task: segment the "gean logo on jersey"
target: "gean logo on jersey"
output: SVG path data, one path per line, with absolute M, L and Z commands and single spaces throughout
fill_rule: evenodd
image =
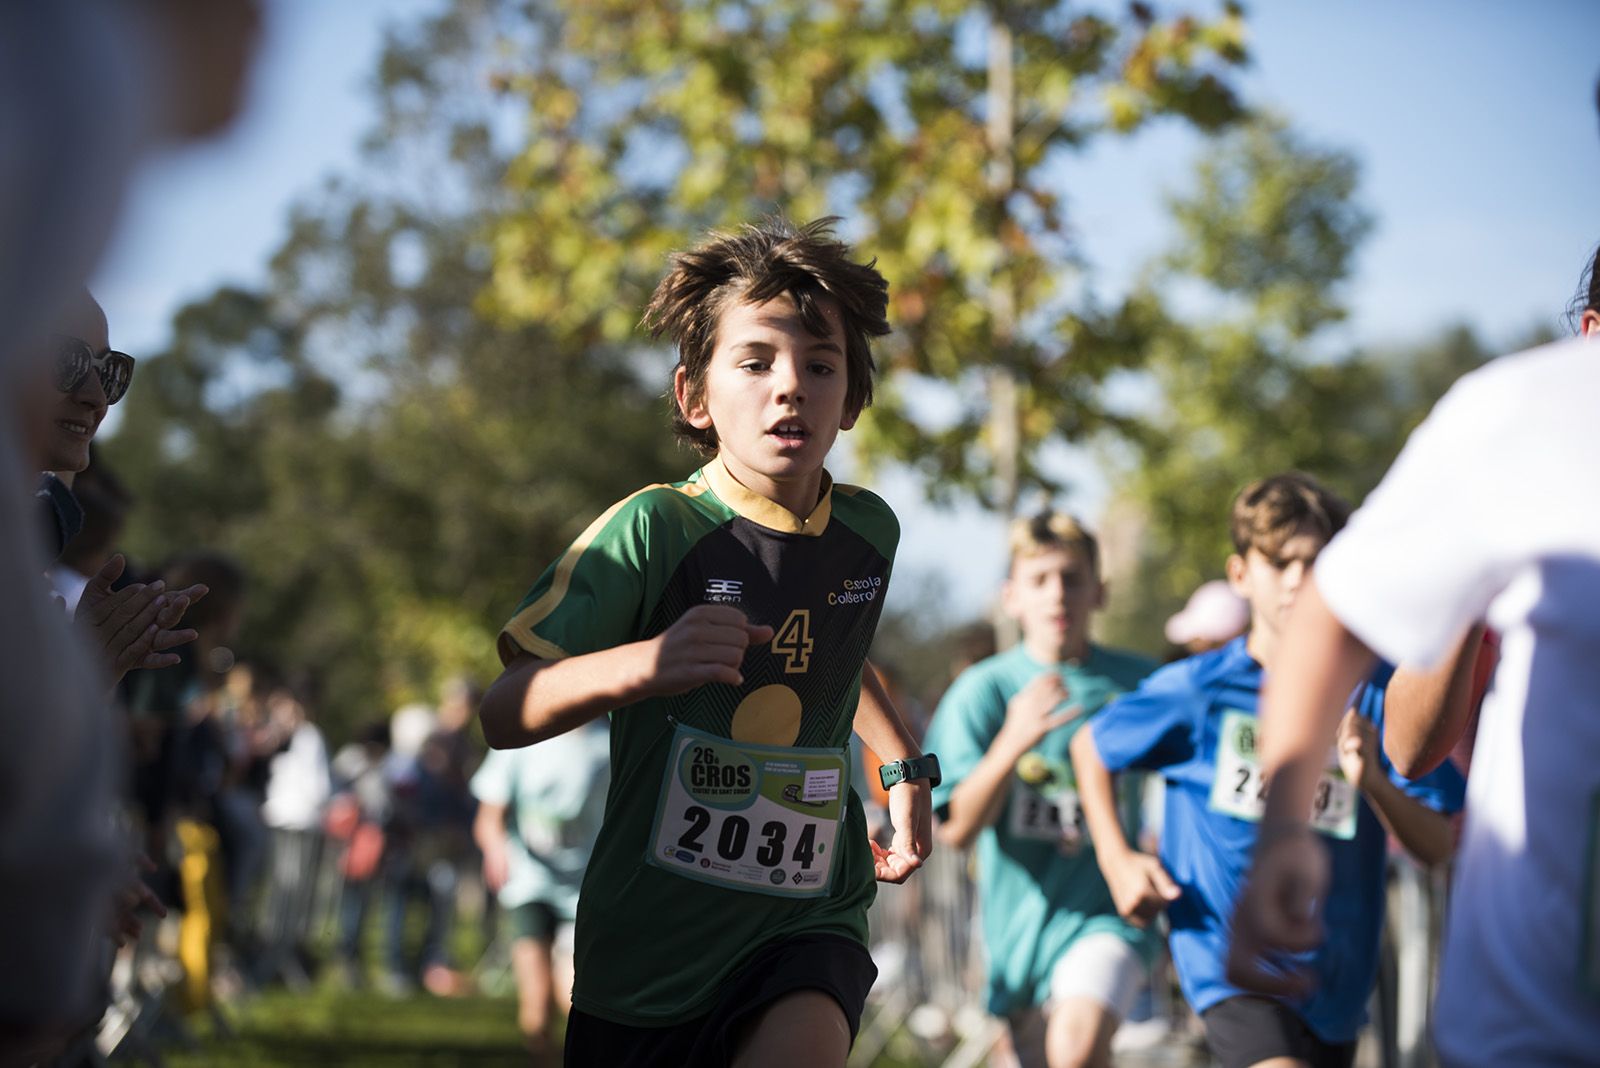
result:
M 705 603 L 715 603 L 738 604 L 742 599 L 742 581 L 737 580 L 712 578 L 707 581 L 704 597 Z

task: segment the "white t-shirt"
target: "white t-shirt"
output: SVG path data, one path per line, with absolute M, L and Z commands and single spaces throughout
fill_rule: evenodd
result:
M 302 723 L 294 731 L 287 747 L 271 759 L 265 799 L 262 809 L 263 820 L 269 827 L 293 831 L 311 831 L 319 826 L 322 809 L 329 797 L 331 786 L 329 764 L 324 740 L 320 731 L 311 723 Z
M 1384 480 L 1317 560 L 1316 579 L 1330 609 L 1350 630 L 1386 659 L 1417 664 L 1436 662 L 1471 623 L 1483 617 L 1502 635 L 1501 661 L 1481 715 L 1435 1015 L 1436 1045 L 1450 1065 L 1592 1065 L 1600 1055 L 1600 556 L 1600 345 L 1573 339 L 1495 361 L 1458 382 L 1417 430 Z

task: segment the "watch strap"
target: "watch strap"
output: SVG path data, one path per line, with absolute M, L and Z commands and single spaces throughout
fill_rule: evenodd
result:
M 937 787 L 942 780 L 937 755 L 929 753 L 909 760 L 897 760 L 881 765 L 879 771 L 881 784 L 886 789 L 905 781 L 928 779 L 930 787 Z

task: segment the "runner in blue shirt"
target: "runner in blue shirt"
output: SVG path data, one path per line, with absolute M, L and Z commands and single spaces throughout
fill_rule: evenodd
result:
M 1393 772 L 1377 743 L 1393 669 L 1382 665 L 1354 693 L 1318 789 L 1312 821 L 1327 844 L 1333 876 L 1325 913 L 1331 936 L 1317 953 L 1300 961 L 1316 978 L 1316 987 L 1291 1000 L 1250 996 L 1225 981 L 1229 918 L 1256 843 L 1264 795 L 1257 752 L 1256 712 L 1265 673 L 1296 592 L 1321 548 L 1348 516 L 1348 507 L 1306 475 L 1286 474 L 1253 483 L 1234 502 L 1232 528 L 1236 552 L 1227 563 L 1229 583 L 1251 603 L 1251 631 L 1225 647 L 1169 665 L 1110 708 L 1074 740 L 1072 754 L 1084 810 L 1102 870 L 1123 915 L 1147 922 L 1165 908 L 1171 928 L 1170 947 L 1186 998 L 1205 1023 L 1208 1043 L 1226 1068 L 1264 1063 L 1349 1067 L 1375 977 L 1383 909 L 1387 830 L 1426 865 L 1445 861 L 1453 850 L 1453 830 L 1446 814 L 1461 809 L 1465 781 L 1450 764 L 1413 783 Z M 1131 850 L 1116 821 L 1112 774 L 1132 767 L 1160 771 L 1167 781 L 1165 825 L 1158 859 Z M 1440 690 L 1403 682 L 1416 694 Z

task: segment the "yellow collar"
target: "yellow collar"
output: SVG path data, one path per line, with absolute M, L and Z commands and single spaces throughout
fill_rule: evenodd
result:
M 744 518 L 778 532 L 820 537 L 830 520 L 833 483 L 830 475 L 824 470 L 820 499 L 809 515 L 803 518 L 776 502 L 745 487 L 729 472 L 721 458 L 717 456 L 702 467 L 702 476 L 717 497 Z

